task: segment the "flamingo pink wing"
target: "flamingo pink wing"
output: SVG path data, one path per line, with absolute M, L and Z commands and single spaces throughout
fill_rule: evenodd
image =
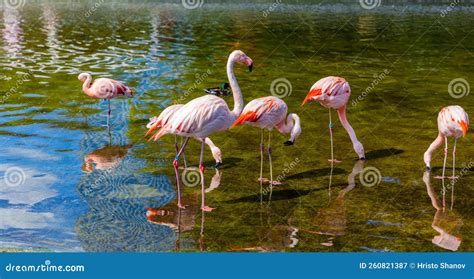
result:
M 277 98 L 273 97 L 264 97 L 253 100 L 247 104 L 242 113 L 232 125 L 231 128 L 238 125 L 243 124 L 246 122 L 256 122 L 260 120 L 263 115 L 274 115 L 278 116 L 281 106 L 279 103 L 283 102 Z

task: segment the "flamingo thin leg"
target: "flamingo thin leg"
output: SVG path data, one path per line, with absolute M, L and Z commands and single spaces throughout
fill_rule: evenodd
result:
M 107 127 L 110 127 L 110 118 L 111 112 L 110 99 L 107 99 L 108 103 L 108 107 L 107 122 Z
M 454 199 L 454 188 L 456 180 L 457 179 L 455 175 L 455 161 L 456 147 L 457 139 L 455 139 L 453 151 L 453 176 L 451 186 L 451 210 L 453 209 Z
M 329 113 L 329 128 L 330 136 L 331 154 L 331 160 L 332 164 L 334 162 L 334 158 L 333 143 L 333 129 L 332 116 L 331 111 L 332 110 L 328 109 Z
M 272 157 L 271 140 L 271 130 L 269 131 L 268 146 L 268 152 L 270 168 L 270 194 L 269 198 L 271 201 L 271 196 L 273 188 L 273 179 L 272 162 Z
M 182 157 L 183 155 L 184 168 L 187 169 L 187 163 L 185 154 L 183 151 Z M 181 136 L 181 145 L 183 140 Z
M 182 145 L 173 162 L 173 164 L 175 172 L 177 184 L 177 188 L 178 194 L 177 192 L 178 198 L 178 208 L 186 208 L 182 205 L 181 200 L 181 189 L 179 173 L 178 169 L 179 167 L 179 159 L 181 154 L 183 153 L 186 146 L 189 140 L 189 137 L 187 137 Z
M 328 126 L 330 134 L 330 141 L 331 155 L 331 159 L 329 160 L 328 161 L 332 163 L 340 163 L 340 161 L 335 159 L 334 158 L 334 152 L 333 135 L 333 128 L 332 115 L 330 107 L 328 110 L 329 112 L 329 124 Z
M 447 139 L 445 136 L 445 143 L 444 156 L 444 160 L 442 174 L 442 179 L 446 178 L 445 177 L 445 173 L 447 158 L 448 150 L 448 146 Z
M 178 154 L 179 150 L 179 146 L 177 142 L 177 135 L 175 135 L 175 150 L 176 156 Z
M 452 168 L 453 172 L 452 179 L 456 179 L 455 172 L 455 162 L 456 150 L 456 146 L 457 140 L 456 138 L 454 142 L 453 155 L 453 164 Z
M 260 172 L 260 176 L 259 180 L 260 182 L 261 198 L 261 202 L 262 204 L 263 196 L 263 162 L 264 144 L 264 131 L 265 130 L 261 129 L 261 136 L 260 151 L 261 159 Z
M 201 178 L 201 193 L 202 197 L 201 206 L 201 210 L 207 212 L 205 211 L 209 212 L 213 210 L 214 208 L 209 207 L 205 205 L 205 190 L 204 171 L 205 167 L 203 162 L 204 158 L 205 138 L 203 138 L 201 144 L 200 160 L 199 167 Z

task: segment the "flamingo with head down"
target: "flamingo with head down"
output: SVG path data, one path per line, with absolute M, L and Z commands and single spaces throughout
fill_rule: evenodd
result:
M 109 126 L 109 121 L 111 112 L 110 103 L 110 99 L 120 96 L 133 97 L 133 89 L 123 84 L 122 82 L 108 78 L 99 78 L 92 82 L 92 78 L 91 74 L 87 73 L 81 73 L 78 78 L 83 84 L 82 88 L 85 94 L 92 98 L 101 99 L 107 99 L 108 105 L 107 126 Z
M 250 71 L 252 70 L 253 62 L 246 54 L 239 50 L 236 50 L 231 53 L 228 59 L 227 66 L 227 73 L 230 85 L 232 89 L 234 101 L 234 107 L 231 111 L 227 104 L 222 98 L 212 95 L 203 96 L 192 100 L 178 109 L 173 116 L 173 119 L 159 129 L 153 138 L 156 140 L 167 134 L 183 135 L 185 139 L 173 163 L 176 174 L 178 171 L 178 161 L 186 146 L 190 137 L 202 139 L 199 168 L 201 177 L 201 183 L 202 187 L 201 192 L 202 196 L 201 207 L 202 211 L 211 211 L 214 209 L 205 205 L 205 191 L 204 174 L 203 155 L 205 140 L 211 134 L 229 129 L 242 111 L 244 103 L 242 94 L 236 78 L 234 74 L 234 66 L 235 62 L 244 64 L 248 66 Z M 180 195 L 181 197 L 180 183 L 178 178 L 177 182 L 178 194 L 178 206 L 182 207 Z
M 150 122 L 145 126 L 149 129 L 146 135 L 147 136 L 156 129 L 160 128 L 168 123 L 172 118 L 176 111 L 180 109 L 184 105 L 180 104 L 176 104 L 170 106 L 163 110 L 159 116 L 156 116 L 150 119 Z M 215 168 L 219 168 L 222 164 L 222 153 L 220 149 L 213 143 L 211 139 L 207 137 L 205 140 L 205 142 L 210 148 L 213 156 L 216 162 Z M 179 147 L 175 137 L 175 145 L 176 155 L 179 151 Z M 196 138 L 197 140 L 202 141 L 200 138 Z M 184 152 L 182 153 L 183 157 L 184 157 Z M 185 163 L 186 166 L 186 160 Z
M 282 134 L 290 134 L 290 139 L 283 144 L 288 145 L 293 145 L 296 139 L 301 133 L 301 128 L 300 119 L 297 114 L 293 113 L 287 115 L 288 111 L 288 105 L 282 100 L 273 96 L 268 96 L 253 100 L 246 105 L 238 119 L 233 123 L 232 127 L 241 124 L 246 124 L 257 127 L 261 129 L 261 139 L 260 148 L 261 158 L 260 181 L 262 182 L 264 142 L 263 141 L 263 130 L 265 129 L 269 130 L 268 145 L 268 152 L 270 168 L 270 183 L 271 187 L 274 185 L 272 167 L 271 133 L 274 127 Z
M 451 178 L 455 179 L 455 164 L 456 144 L 458 139 L 465 136 L 467 134 L 469 126 L 469 120 L 467 114 L 462 107 L 456 105 L 454 106 L 448 106 L 441 109 L 437 118 L 439 132 L 437 137 L 429 147 L 424 154 L 424 161 L 426 165 L 426 170 L 431 171 L 431 165 L 432 153 L 441 145 L 445 142 L 443 170 L 442 176 L 436 178 L 445 178 L 445 172 L 448 149 L 447 137 L 454 137 L 453 160 L 453 175 Z
M 329 127 L 331 143 L 331 158 L 329 161 L 333 163 L 339 161 L 334 159 L 333 144 L 333 125 L 331 115 L 331 108 L 336 109 L 341 123 L 348 133 L 353 144 L 353 147 L 360 160 L 365 160 L 365 152 L 362 143 L 357 138 L 353 128 L 349 123 L 346 116 L 346 106 L 350 96 L 351 90 L 348 82 L 344 78 L 338 77 L 330 76 L 321 79 L 314 84 L 307 95 L 302 104 L 303 105 L 308 102 L 317 101 L 323 106 L 329 109 Z

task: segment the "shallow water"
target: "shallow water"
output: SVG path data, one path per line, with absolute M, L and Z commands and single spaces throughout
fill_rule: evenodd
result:
M 458 178 L 454 188 L 446 181 L 443 207 L 442 181 L 424 176 L 422 154 L 437 134 L 436 117 L 441 106 L 460 104 L 472 115 L 474 107 L 473 93 L 454 99 L 448 92 L 448 83 L 462 77 L 473 85 L 474 57 L 473 9 L 462 5 L 443 15 L 447 4 L 429 5 L 383 5 L 373 10 L 363 10 L 359 5 L 294 3 L 278 5 L 271 10 L 272 3 L 232 5 L 211 4 L 207 1 L 201 8 L 186 10 L 180 4 L 104 3 L 93 9 L 94 2 L 79 4 L 28 3 L 19 9 L 3 7 L 0 17 L 0 91 L 3 95 L 0 107 L 0 176 L 0 249 L 42 249 L 60 251 L 447 251 L 472 251 L 474 159 L 472 133 L 458 142 L 456 161 Z M 256 97 L 270 95 L 271 82 L 282 77 L 291 83 L 291 94 L 282 94 L 291 111 L 302 117 L 303 133 L 293 147 L 282 146 L 287 137 L 273 132 L 274 174 L 283 184 L 274 187 L 269 203 L 268 186 L 264 185 L 263 196 L 258 182 L 260 158 L 259 150 L 260 130 L 243 126 L 211 137 L 224 153 L 224 166 L 217 172 L 212 169 L 213 159 L 206 149 L 206 184 L 215 188 L 206 195 L 207 202 L 218 209 L 203 216 L 200 211 L 200 186 L 185 187 L 184 199 L 188 209 L 178 211 L 175 205 L 175 179 L 171 162 L 174 156 L 173 135 L 158 142 L 147 142 L 145 136 L 147 119 L 174 102 L 184 103 L 203 94 L 203 90 L 226 81 L 225 58 L 234 49 L 242 49 L 255 61 L 254 71 L 250 74 L 242 67 L 236 67 L 236 74 L 247 102 Z M 331 171 L 327 110 L 316 104 L 300 105 L 310 86 L 326 75 L 341 75 L 351 83 L 352 94 L 348 117 L 365 148 L 368 160 L 359 163 L 347 135 L 339 123 L 334 124 L 335 157 L 344 161 Z M 107 103 L 90 99 L 82 91 L 77 76 L 81 71 L 122 80 L 136 89 L 137 95 L 132 100 L 118 99 L 112 101 L 111 133 L 105 128 Z M 199 144 L 191 141 L 185 157 L 191 166 L 197 166 Z M 443 155 L 440 149 L 434 157 L 432 176 L 441 174 Z M 375 185 L 367 188 L 361 181 L 360 173 L 375 173 Z M 169 215 L 147 219 L 147 208 L 162 209 Z

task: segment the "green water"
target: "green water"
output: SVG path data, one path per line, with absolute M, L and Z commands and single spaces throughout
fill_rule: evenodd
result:
M 442 181 L 431 177 L 428 187 L 424 180 L 423 153 L 437 134 L 436 116 L 442 106 L 460 104 L 471 116 L 474 108 L 473 93 L 454 99 L 448 92 L 448 85 L 454 79 L 463 78 L 474 87 L 474 23 L 472 7 L 460 6 L 442 16 L 448 4 L 428 5 L 382 5 L 373 10 L 364 10 L 358 4 L 346 5 L 284 3 L 271 10 L 272 2 L 261 1 L 257 4 L 205 4 L 199 8 L 188 11 L 179 3 L 98 3 L 82 3 L 27 3 L 19 9 L 3 7 L 0 17 L 0 81 L 3 102 L 0 106 L 0 175 L 5 176 L 9 169 L 20 169 L 21 181 L 11 187 L 4 177 L 0 184 L 0 250 L 31 249 L 66 251 L 431 251 L 449 251 L 431 242 L 440 233 L 460 244 L 456 251 L 473 251 L 473 156 L 472 133 L 458 141 L 455 169 L 460 177 L 452 188 L 451 181 L 445 181 L 445 210 L 436 211 L 426 189 L 438 195 L 438 204 L 443 204 Z M 220 181 L 219 186 L 206 195 L 207 204 L 217 209 L 202 216 L 200 209 L 200 186 L 185 187 L 183 198 L 188 207 L 180 212 L 176 208 L 175 178 L 171 162 L 174 156 L 173 135 L 158 142 L 147 142 L 145 136 L 147 119 L 174 102 L 184 103 L 203 94 L 203 89 L 216 86 L 227 80 L 225 66 L 228 54 L 235 49 L 241 49 L 255 62 L 252 74 L 243 67 L 236 67 L 236 74 L 246 102 L 258 97 L 270 95 L 273 80 L 284 78 L 291 83 L 291 93 L 284 97 L 290 112 L 300 114 L 303 132 L 293 147 L 282 146 L 289 136 L 273 133 L 273 172 L 283 183 L 273 188 L 270 202 L 267 185 L 263 185 L 263 195 L 258 181 L 260 166 L 260 130 L 243 125 L 211 137 L 222 150 L 224 164 L 216 176 L 210 151 L 206 150 L 206 185 Z M 311 85 L 328 74 L 347 78 L 352 88 L 348 117 L 367 153 L 367 160 L 359 163 L 348 136 L 333 111 L 335 156 L 343 162 L 334 166 L 331 174 L 328 122 L 328 111 L 316 103 L 300 106 Z M 86 97 L 76 76 L 81 72 L 122 80 L 137 90 L 133 100 L 112 100 L 111 135 L 105 128 L 107 104 Z M 364 186 L 357 173 L 365 169 L 381 173 L 373 187 Z M 200 143 L 190 142 L 185 155 L 189 165 L 197 166 Z M 163 208 L 170 216 L 147 221 L 146 208 Z M 432 176 L 440 174 L 443 161 L 442 149 L 434 155 Z M 268 178 L 268 161 L 266 156 L 264 174 Z M 101 162 L 91 166 L 88 157 Z M 451 153 L 447 163 L 451 174 Z M 232 106 L 232 97 L 225 100 Z

